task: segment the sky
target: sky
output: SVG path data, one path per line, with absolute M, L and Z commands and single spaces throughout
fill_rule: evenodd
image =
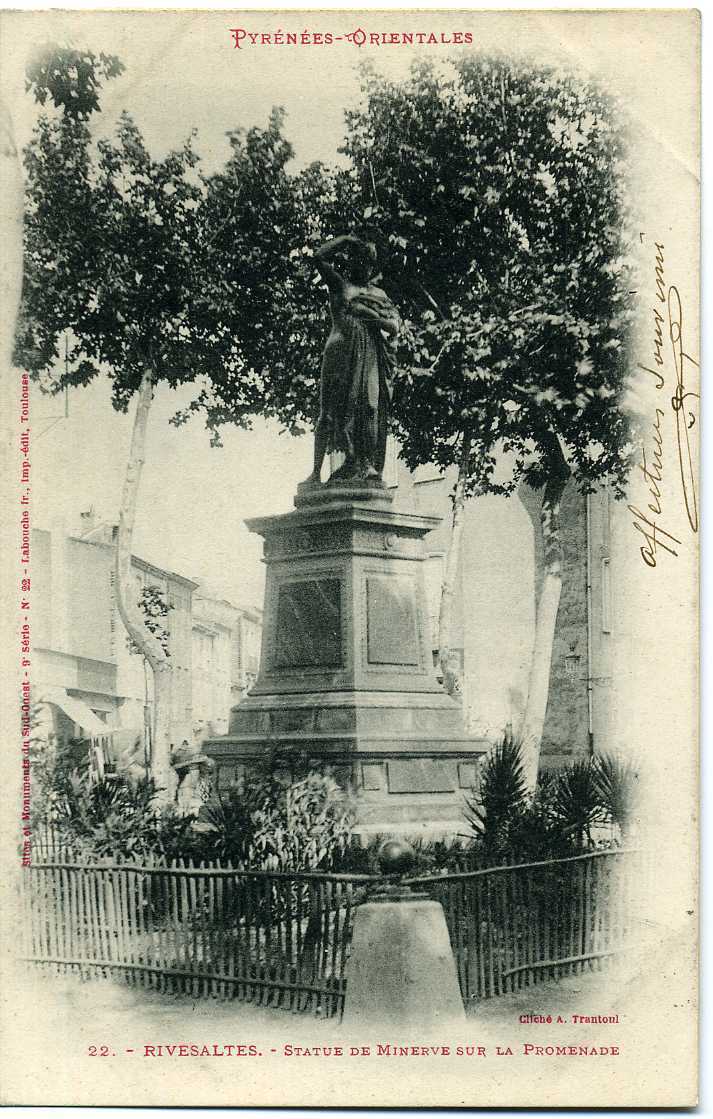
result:
M 232 26 L 259 32 L 323 30 L 346 34 L 360 22 L 366 30 L 414 30 L 416 25 L 447 32 L 468 26 L 479 49 L 518 51 L 601 74 L 625 99 L 637 88 L 636 110 L 643 135 L 651 140 L 652 149 L 686 161 L 691 155 L 675 149 L 676 129 L 669 122 L 687 118 L 692 109 L 669 88 L 665 114 L 656 100 L 656 82 L 640 80 L 642 64 L 652 73 L 665 66 L 675 45 L 667 36 L 649 47 L 645 63 L 637 55 L 636 36 L 623 37 L 615 52 L 605 23 L 563 15 L 557 23 L 541 12 L 517 13 L 515 26 L 496 13 L 410 11 L 388 12 L 172 12 L 62 12 L 4 14 L 5 45 L 1 80 L 12 106 L 19 143 L 27 142 L 37 109 L 22 91 L 23 56 L 48 39 L 118 54 L 126 66 L 125 74 L 105 86 L 97 132 L 110 134 L 122 109 L 131 112 L 155 157 L 181 144 L 194 127 L 197 131 L 195 145 L 207 173 L 219 168 L 230 151 L 225 132 L 237 126 L 264 125 L 274 104 L 287 110 L 286 132 L 296 151 L 296 164 L 337 160 L 345 107 L 355 103 L 360 91 L 356 63 L 369 55 L 395 78 L 405 74 L 414 52 L 409 49 L 359 49 L 346 42 L 331 48 L 233 48 Z M 210 589 L 242 605 L 262 602 L 261 542 L 244 526 L 244 518 L 289 510 L 297 482 L 310 471 L 311 438 L 296 440 L 259 421 L 252 432 L 226 429 L 223 449 L 212 449 L 200 418 L 177 430 L 168 424 L 171 414 L 190 400 L 191 387 L 176 392 L 162 386 L 154 399 L 148 437 L 147 456 L 136 519 L 135 552 L 151 562 L 208 582 Z M 47 527 L 58 516 L 72 529 L 81 511 L 92 505 L 100 519 L 117 519 L 132 419 L 112 410 L 107 380 L 68 393 L 68 416 L 62 419 L 63 402 L 32 395 L 33 523 Z M 432 47 L 430 57 L 446 57 L 453 47 Z

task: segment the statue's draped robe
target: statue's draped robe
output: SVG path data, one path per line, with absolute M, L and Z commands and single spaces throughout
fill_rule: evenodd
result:
M 395 338 L 385 336 L 378 323 L 362 314 L 365 309 L 378 313 L 381 318 L 399 322 L 398 314 L 392 302 L 379 288 L 369 288 L 343 303 L 324 352 L 321 381 L 321 414 L 327 426 L 327 446 L 329 451 L 341 451 L 359 467 L 372 465 L 380 474 L 384 468 L 389 412 L 395 367 Z

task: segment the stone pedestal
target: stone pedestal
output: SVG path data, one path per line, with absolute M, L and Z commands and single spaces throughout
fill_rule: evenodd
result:
M 360 834 L 392 832 L 441 835 L 463 832 L 462 801 L 476 779 L 477 761 L 487 745 L 465 735 L 460 705 L 445 692 L 435 675 L 424 581 L 424 537 L 440 519 L 395 509 L 391 491 L 379 484 L 340 484 L 299 488 L 293 513 L 248 520 L 248 528 L 264 537 L 264 558 L 267 568 L 260 673 L 250 695 L 232 710 L 228 735 L 207 740 L 204 749 L 218 763 L 218 786 L 227 784 L 273 747 L 295 748 L 320 765 L 329 765 L 339 783 L 357 793 Z
M 465 1023 L 465 1016 L 452 949 L 442 905 L 434 900 L 405 891 L 403 895 L 392 898 L 387 895 L 360 905 L 355 912 L 351 950 L 346 969 L 346 991 L 343 1024 L 345 1029 L 363 1026 L 384 1029 L 402 1029 L 404 1037 L 412 1038 L 444 1028 Z

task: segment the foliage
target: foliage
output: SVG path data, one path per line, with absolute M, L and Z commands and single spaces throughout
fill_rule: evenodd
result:
M 352 163 L 364 230 L 380 242 L 386 288 L 392 287 L 406 319 L 401 379 L 394 403 L 403 456 L 410 467 L 427 462 L 457 466 L 462 437 L 471 439 L 468 491 L 512 492 L 523 479 L 539 489 L 559 462 L 561 448 L 582 490 L 606 478 L 620 490 L 628 468 L 628 433 L 620 407 L 627 371 L 626 348 L 630 312 L 625 254 L 624 137 L 618 124 L 620 114 L 597 85 L 549 68 L 473 54 L 453 62 L 448 70 L 417 61 L 407 81 L 393 82 L 364 67 L 362 107 L 347 114 L 348 138 L 344 149 Z M 506 475 L 496 474 L 496 454 L 511 451 Z
M 352 806 L 330 775 L 311 770 L 301 780 L 291 784 L 279 779 L 274 771 L 263 772 L 246 779 L 242 786 L 234 786 L 215 803 L 207 806 L 201 818 L 205 833 L 202 846 L 208 856 L 238 864 L 273 870 L 331 870 L 349 846 L 353 821 Z
M 626 367 L 628 281 L 624 259 L 623 140 L 608 99 L 597 87 L 554 70 L 472 55 L 443 70 L 418 62 L 405 82 L 391 82 L 363 69 L 363 106 L 347 114 L 347 171 L 315 165 L 293 174 L 282 109 L 273 110 L 266 128 L 232 129 L 226 167 L 206 178 L 190 141 L 161 161 L 152 160 L 132 119 L 124 114 L 114 140 L 102 140 L 95 156 L 85 121 L 41 118 L 27 157 L 29 192 L 26 284 L 20 350 L 34 374 L 52 369 L 61 332 L 72 330 L 70 384 L 86 384 L 104 362 L 112 373 L 116 406 L 125 408 L 147 360 L 168 384 L 197 381 L 196 397 L 176 422 L 203 411 L 212 430 L 227 422 L 248 426 L 254 414 L 275 416 L 293 432 L 313 416 L 326 321 L 325 296 L 309 262 L 313 248 L 326 236 L 350 227 L 378 244 L 385 285 L 406 319 L 394 416 L 406 463 L 456 464 L 461 436 L 473 439 L 468 486 L 511 492 L 521 479 L 542 486 L 560 439 L 582 488 L 607 477 L 620 484 L 626 465 L 627 431 L 619 409 Z M 496 452 L 513 451 L 509 475 L 495 475 Z
M 48 823 L 76 853 L 96 858 L 119 857 L 140 861 L 152 858 L 206 860 L 232 866 L 271 870 L 313 870 L 379 875 L 378 850 L 385 836 L 375 836 L 365 848 L 352 842 L 353 806 L 330 776 L 307 767 L 301 779 L 291 786 L 276 770 L 274 760 L 240 785 L 235 785 L 205 806 L 197 821 L 157 802 L 157 788 L 151 779 L 132 784 L 114 775 L 92 782 L 87 769 L 76 769 L 73 751 L 62 747 L 53 755 L 38 750 L 33 761 L 33 786 L 43 794 L 33 798 L 33 827 Z M 524 794 L 520 745 L 507 736 L 482 766 L 478 792 L 468 799 L 466 813 L 472 834 L 452 841 L 416 839 L 412 876 L 462 872 L 508 862 L 561 859 L 601 844 L 592 833 L 595 827 L 610 820 L 624 837 L 632 824 L 638 780 L 637 767 L 607 755 L 540 774 L 534 799 L 529 802 Z
M 202 849 L 207 857 L 234 866 L 244 866 L 249 864 L 253 848 L 256 826 L 253 814 L 255 799 L 252 783 L 232 784 L 228 790 L 219 792 L 201 811 L 202 826 L 205 830 L 202 839 Z
M 631 830 L 638 805 L 640 793 L 640 778 L 638 765 L 632 762 L 625 761 L 611 754 L 598 755 L 596 777 L 598 798 L 606 819 L 619 830 L 620 835 L 625 836 Z
M 301 433 L 304 423 L 314 421 L 318 407 L 318 383 L 327 322 L 326 302 L 311 259 L 314 248 L 324 239 L 326 228 L 345 220 L 345 176 L 316 163 L 295 175 L 286 167 L 295 153 L 283 135 L 284 111 L 273 109 L 266 129 L 233 129 L 229 134 L 231 156 L 223 169 L 203 181 L 207 195 L 199 213 L 200 235 L 194 259 L 197 309 L 220 324 L 215 336 L 215 368 L 189 408 L 177 417 L 177 422 L 202 409 L 217 442 L 219 426 L 228 422 L 247 426 L 253 413 L 276 418 L 293 434 Z
M 484 848 L 489 851 L 508 849 L 512 846 L 511 832 L 525 809 L 527 794 L 520 745 L 507 733 L 502 742 L 496 745 L 483 763 L 480 775 L 478 798 L 467 798 L 466 803 L 466 818 L 473 832 Z
M 303 780 L 283 789 L 275 805 L 266 802 L 258 814 L 258 828 L 255 839 L 255 851 L 260 863 L 270 869 L 330 869 L 336 855 L 346 847 L 351 837 L 352 823 L 351 805 L 346 803 L 337 783 L 329 776 L 313 771 Z
M 58 769 L 53 779 L 51 813 L 45 816 L 44 822 L 50 823 L 71 848 L 79 854 L 94 857 L 117 857 L 138 860 L 156 857 L 171 859 L 184 855 L 190 844 L 191 819 L 179 816 L 173 805 L 159 807 L 157 799 L 159 791 L 151 778 L 132 784 L 117 776 L 109 775 L 100 780 L 92 780 L 88 773 L 77 770 Z
M 496 848 L 497 858 L 509 862 L 523 862 L 563 858 L 573 854 L 575 850 L 571 835 L 552 812 L 552 805 L 556 792 L 559 773 L 555 772 L 544 772 L 539 775 L 534 795 L 518 812 L 509 832 L 510 849 Z
M 34 704 L 31 709 L 31 728 L 36 733 L 31 733 L 30 745 L 31 797 L 31 816 L 34 827 L 54 821 L 56 800 L 61 794 L 72 771 L 85 772 L 89 763 L 85 744 L 77 739 L 70 739 L 66 742 L 58 741 L 53 734 L 49 740 L 35 730 L 40 726 L 39 705 Z M 82 759 L 78 764 L 78 754 Z
M 198 160 L 189 143 L 159 161 L 151 160 L 138 129 L 127 113 L 122 115 L 115 140 L 103 139 L 93 148 L 88 123 L 77 119 L 40 117 L 25 157 L 28 184 L 25 232 L 25 278 L 18 349 L 31 373 L 55 392 L 66 385 L 86 385 L 105 367 L 112 380 L 114 405 L 125 410 L 147 364 L 172 384 L 191 379 L 200 371 L 203 348 L 199 324 L 186 323 L 192 288 L 191 251 L 196 239 L 196 212 L 202 193 L 192 173 Z M 59 341 L 66 333 L 69 339 L 68 371 L 55 372 Z
M 174 608 L 167 600 L 161 588 L 150 584 L 142 587 L 137 604 L 143 617 L 144 623 L 149 632 L 157 637 L 167 657 L 170 657 L 169 646 L 170 641 L 166 623 L 168 612 Z M 127 636 L 127 645 L 131 653 L 140 653 L 135 643 Z
M 274 108 L 266 128 L 232 129 L 230 159 L 218 173 L 203 177 L 191 140 L 161 160 L 152 159 L 134 122 L 124 113 L 114 138 L 93 146 L 87 121 L 76 116 L 41 117 L 27 155 L 26 281 L 17 359 L 54 388 L 91 381 L 103 364 L 111 371 L 116 406 L 125 409 L 147 363 L 170 386 L 196 381 L 196 397 L 176 422 L 202 410 L 212 430 L 227 422 L 248 426 L 255 414 L 275 416 L 293 432 L 313 416 L 326 313 L 324 295 L 310 265 L 311 250 L 326 235 L 350 226 L 378 244 L 385 286 L 404 314 L 401 372 L 395 398 L 395 420 L 407 464 L 456 465 L 463 437 L 471 439 L 467 488 L 511 493 L 521 480 L 541 487 L 564 451 L 582 489 L 608 478 L 620 490 L 628 464 L 628 433 L 620 406 L 625 381 L 630 289 L 625 258 L 624 139 L 611 100 L 595 85 L 549 68 L 471 54 L 444 68 L 418 61 L 405 82 L 391 82 L 363 68 L 363 105 L 347 114 L 346 172 L 315 165 L 292 174 L 282 111 Z M 59 338 L 70 331 L 70 372 L 55 373 Z M 87 57 L 95 73 L 117 73 L 117 60 Z M 35 77 L 36 96 L 47 96 L 49 64 Z M 495 473 L 500 450 L 513 452 L 505 477 Z
M 597 778 L 597 766 L 594 759 L 570 763 L 559 770 L 553 783 L 553 792 L 550 811 L 564 838 L 570 838 L 578 851 L 592 844 L 592 829 L 603 822 L 603 812 L 600 800 Z
M 616 825 L 623 836 L 631 822 L 638 777 L 636 766 L 603 755 L 540 773 L 533 799 L 528 800 L 524 786 L 521 744 L 506 736 L 502 743 L 496 746 L 482 767 L 478 789 L 466 802 L 465 816 L 471 831 L 475 849 L 491 862 L 560 858 L 579 853 L 596 845 L 595 830 L 608 821 Z
M 102 369 L 109 373 L 115 407 L 125 411 L 147 367 L 155 383 L 196 384 L 195 399 L 173 418 L 179 425 L 195 413 L 203 414 L 216 442 L 221 423 L 249 427 L 255 415 L 276 417 L 293 432 L 314 413 L 326 314 L 325 302 L 309 260 L 325 223 L 343 214 L 343 172 L 332 173 L 316 164 L 294 175 L 285 168 L 294 153 L 283 135 L 284 112 L 274 109 L 265 128 L 233 129 L 229 134 L 231 154 L 224 168 L 209 177 L 202 174 L 191 134 L 181 149 L 153 160 L 131 115 L 123 112 L 113 137 L 94 142 L 87 117 L 40 117 L 25 155 L 27 178 L 24 288 L 16 346 L 17 359 L 49 392 L 90 383 Z M 69 369 L 60 368 L 58 357 L 65 336 L 69 341 Z
M 95 112 L 100 111 L 99 97 L 102 81 L 120 76 L 124 70 L 124 65 L 116 56 L 68 47 L 47 43 L 38 52 L 28 65 L 26 73 L 26 88 L 43 107 L 49 98 L 57 109 L 74 118 L 85 119 Z

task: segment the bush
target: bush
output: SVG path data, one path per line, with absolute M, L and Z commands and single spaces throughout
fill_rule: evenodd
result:
M 602 754 L 597 759 L 597 788 L 599 799 L 605 818 L 618 833 L 619 838 L 625 839 L 633 827 L 640 800 L 640 775 L 636 763 L 624 761 L 611 754 Z
M 563 767 L 556 773 L 552 786 L 550 810 L 553 821 L 563 839 L 571 842 L 578 853 L 592 846 L 592 829 L 604 821 L 604 812 L 600 799 L 597 778 L 597 764 L 595 759 L 571 763 Z
M 277 778 L 274 768 L 269 767 L 247 779 L 241 787 L 235 786 L 203 810 L 200 824 L 203 834 L 199 844 L 206 857 L 241 865 L 270 870 L 333 870 L 350 845 L 353 822 L 353 806 L 330 775 L 311 769 L 298 781 L 288 785 Z
M 533 798 L 528 801 L 524 779 L 521 746 L 508 734 L 493 750 L 482 767 L 477 792 L 466 801 L 465 817 L 470 827 L 475 850 L 492 863 L 564 858 L 594 848 L 594 829 L 607 822 L 617 829 L 619 838 L 625 836 L 633 821 L 639 774 L 634 764 L 622 762 L 608 754 L 573 762 L 554 771 L 540 773 Z
M 502 742 L 495 746 L 481 767 L 478 797 L 466 800 L 465 815 L 478 844 L 486 852 L 494 854 L 511 848 L 515 831 L 520 827 L 527 804 L 527 791 L 521 749 L 510 734 L 506 734 Z
M 191 819 L 179 815 L 174 805 L 160 806 L 158 802 L 158 789 L 152 779 L 144 779 L 133 785 L 118 776 L 106 776 L 100 780 L 92 780 L 87 772 L 59 770 L 53 776 L 51 817 L 45 820 L 78 855 L 103 858 L 108 856 L 135 860 L 157 857 L 171 860 L 185 854 L 190 843 Z

